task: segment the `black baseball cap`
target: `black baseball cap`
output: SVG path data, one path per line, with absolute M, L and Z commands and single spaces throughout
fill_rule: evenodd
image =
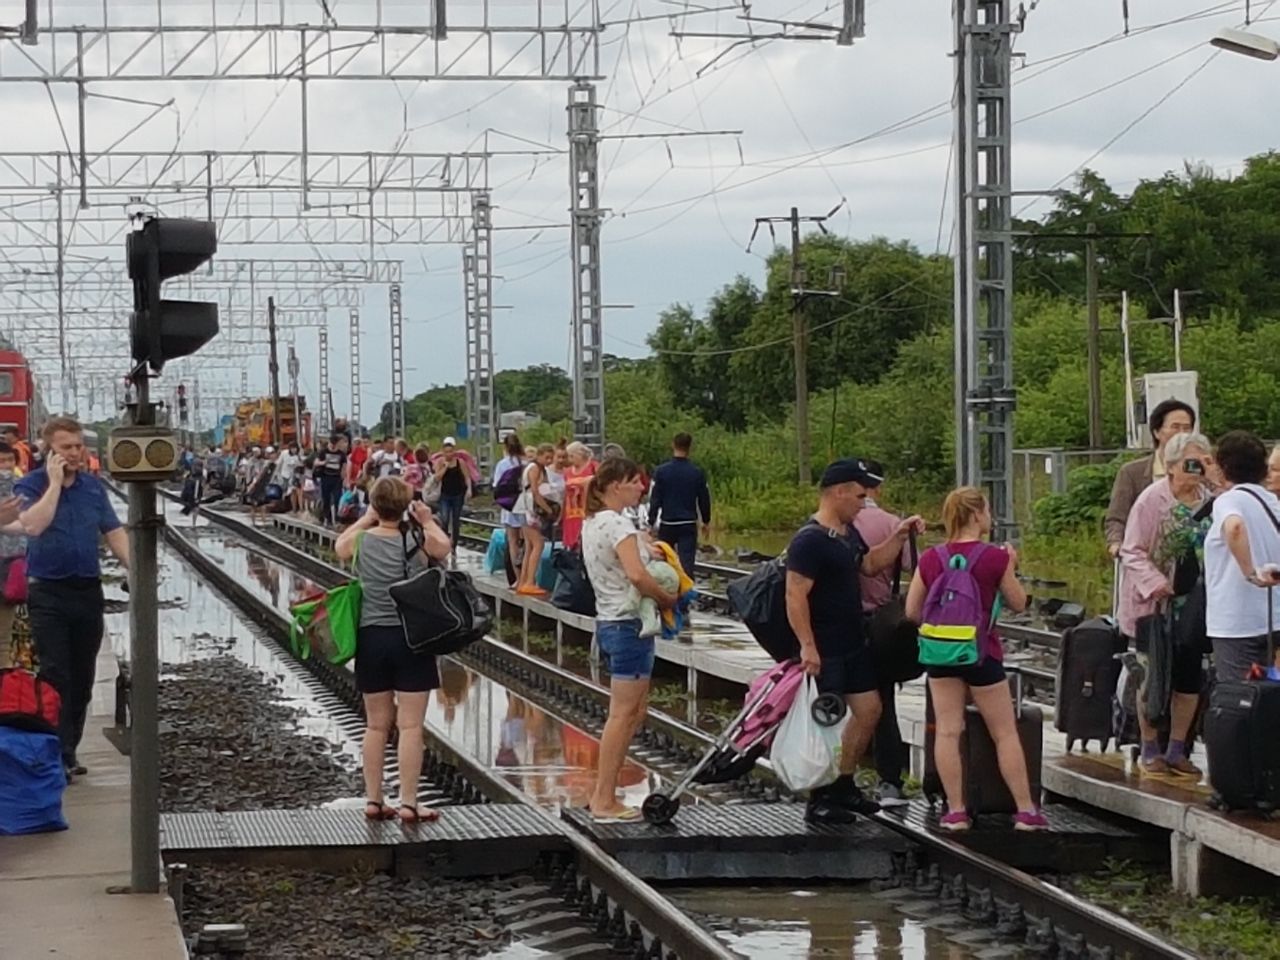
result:
M 845 458 L 833 462 L 825 468 L 820 480 L 820 487 L 824 489 L 836 485 L 851 482 L 856 482 L 865 487 L 872 488 L 880 485 L 883 480 L 883 468 L 879 463 L 858 458 Z

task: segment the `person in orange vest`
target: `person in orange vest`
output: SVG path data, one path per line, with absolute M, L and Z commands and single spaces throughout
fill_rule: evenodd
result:
M 31 463 L 31 451 L 29 445 L 23 440 L 16 426 L 10 425 L 5 427 L 0 432 L 0 436 L 6 444 L 13 448 L 17 456 L 17 467 L 24 475 L 30 471 Z

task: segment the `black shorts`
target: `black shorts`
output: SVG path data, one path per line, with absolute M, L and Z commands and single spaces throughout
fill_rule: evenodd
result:
M 818 689 L 822 693 L 833 693 L 841 695 L 856 694 L 876 691 L 879 686 L 869 649 L 863 644 L 839 654 L 820 653 L 821 667 L 817 680 Z
M 406 643 L 403 628 L 398 625 L 365 625 L 358 629 L 355 662 L 355 673 L 359 692 L 368 694 L 392 691 L 407 692 L 423 692 L 438 688 L 440 684 L 435 656 L 412 653 Z
M 1006 680 L 1006 674 L 1001 661 L 992 657 L 985 657 L 975 665 L 955 667 L 931 666 L 926 667 L 927 676 L 934 679 L 954 678 L 963 680 L 971 687 L 986 687 Z

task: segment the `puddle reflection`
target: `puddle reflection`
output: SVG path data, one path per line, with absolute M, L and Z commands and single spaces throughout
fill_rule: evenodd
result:
M 428 708 L 427 723 L 440 730 L 470 756 L 482 762 L 541 805 L 551 809 L 587 804 L 592 789 L 599 746 L 596 737 L 551 715 L 532 702 L 509 691 L 500 684 L 450 659 L 440 662 L 441 688 L 434 693 Z M 659 782 L 657 775 L 628 759 L 619 776 L 620 799 L 628 805 L 638 806 Z
M 711 930 L 729 947 L 743 956 L 773 960 L 830 958 L 835 957 L 916 960 L 969 960 L 975 956 L 973 950 L 949 940 L 944 930 L 926 924 L 930 918 L 913 918 L 898 912 L 892 902 L 873 896 L 865 886 L 834 886 L 805 890 L 762 887 L 689 887 L 663 888 L 664 895 L 690 913 L 710 915 Z

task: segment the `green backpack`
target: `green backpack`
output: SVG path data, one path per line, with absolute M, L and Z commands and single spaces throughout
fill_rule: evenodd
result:
M 360 621 L 362 601 L 362 588 L 358 579 L 353 578 L 348 583 L 310 596 L 289 607 L 293 619 L 290 635 L 291 646 L 295 655 L 301 659 L 309 659 L 313 649 L 328 662 L 335 665 L 345 664 L 355 656 L 357 635 Z M 352 569 L 355 569 L 363 533 L 360 533 L 352 560 Z

